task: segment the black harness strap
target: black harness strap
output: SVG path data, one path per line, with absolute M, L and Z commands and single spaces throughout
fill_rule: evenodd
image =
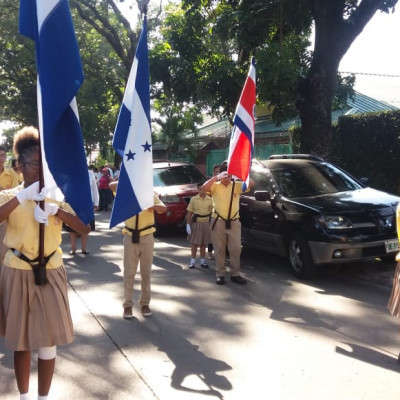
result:
M 32 260 L 27 257 L 22 253 L 18 250 L 13 248 L 10 248 L 10 249 L 16 257 L 17 257 L 31 265 L 32 268 L 34 268 L 39 265 L 39 257 L 36 257 L 36 258 Z M 45 257 L 44 258 L 44 265 L 46 265 L 50 259 L 54 254 L 56 251 L 55 249 L 49 256 Z

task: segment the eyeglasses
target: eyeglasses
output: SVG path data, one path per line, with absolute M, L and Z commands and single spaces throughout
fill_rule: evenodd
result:
M 28 165 L 33 169 L 39 169 L 40 165 L 40 162 L 38 161 L 26 161 L 28 162 L 24 162 L 21 164 Z

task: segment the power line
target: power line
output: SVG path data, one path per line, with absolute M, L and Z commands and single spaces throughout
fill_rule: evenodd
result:
M 400 78 L 400 75 L 390 74 L 379 74 L 375 73 L 357 72 L 339 71 L 341 73 L 346 74 L 363 75 L 376 76 L 383 77 L 396 78 Z

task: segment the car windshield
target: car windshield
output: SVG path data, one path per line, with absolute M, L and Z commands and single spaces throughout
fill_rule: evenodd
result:
M 154 186 L 167 186 L 178 185 L 191 184 L 198 183 L 204 181 L 204 178 L 200 171 L 192 164 L 186 165 L 174 166 L 163 168 L 154 168 L 153 172 Z
M 319 163 L 321 164 L 308 165 L 303 167 L 295 166 L 289 166 L 283 169 L 271 170 L 273 176 L 281 191 L 285 196 L 290 198 L 297 197 L 303 197 L 327 194 L 359 189 L 363 187 L 356 181 L 339 169 L 332 165 L 327 163 Z

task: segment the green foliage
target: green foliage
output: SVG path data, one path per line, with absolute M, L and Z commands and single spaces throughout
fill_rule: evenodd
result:
M 155 139 L 168 145 L 169 159 L 172 153 L 177 153 L 183 147 L 187 148 L 190 154 L 196 152 L 192 144 L 187 135 L 188 132 L 197 132 L 197 125 L 202 122 L 202 116 L 198 107 L 176 103 L 166 96 L 159 96 L 161 97 L 154 102 L 154 107 L 156 111 L 162 112 L 162 116 L 154 118 L 154 122 L 158 125 L 159 129 Z
M 368 178 L 367 186 L 400 195 L 400 176 L 398 172 L 400 167 L 400 111 L 393 111 L 344 116 L 340 117 L 338 123 L 333 125 L 332 161 L 355 177 L 360 178 L 364 177 Z M 300 154 L 301 127 L 290 128 L 290 135 L 294 154 Z
M 369 186 L 400 195 L 400 175 L 398 172 L 400 168 L 400 111 L 391 111 L 389 112 L 372 113 L 360 115 L 340 117 L 336 128 L 333 132 L 334 154 L 334 159 L 335 163 L 343 168 L 357 178 L 363 177 L 367 177 Z
M 18 2 L 7 0 L 2 0 L 0 4 L 0 91 L 0 120 L 6 120 L 15 122 L 26 125 L 37 125 L 36 90 L 36 73 L 34 49 L 32 41 L 19 34 L 18 27 L 18 13 L 19 11 Z

